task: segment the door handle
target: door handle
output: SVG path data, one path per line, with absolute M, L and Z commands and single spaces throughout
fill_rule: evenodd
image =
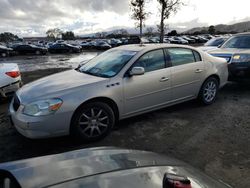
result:
M 169 80 L 170 79 L 166 77 L 162 77 L 160 80 L 160 82 L 164 82 Z
M 204 71 L 202 69 L 198 69 L 194 72 L 196 73 L 200 73 Z

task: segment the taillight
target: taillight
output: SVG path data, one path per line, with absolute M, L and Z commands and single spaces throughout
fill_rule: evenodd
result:
M 16 78 L 20 76 L 20 72 L 18 71 L 13 71 L 9 72 L 6 72 L 5 74 L 13 78 Z
M 191 182 L 187 177 L 183 176 L 181 176 L 173 174 L 165 174 L 163 181 L 163 188 L 192 188 L 191 183 Z

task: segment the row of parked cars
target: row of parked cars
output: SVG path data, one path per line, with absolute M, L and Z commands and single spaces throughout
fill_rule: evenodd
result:
M 67 41 L 59 40 L 55 42 L 51 42 L 41 41 L 34 43 L 18 43 L 10 44 L 6 46 L 0 44 L 0 57 L 6 57 L 12 55 L 33 54 L 40 55 L 44 55 L 48 53 L 79 53 L 83 50 L 106 50 L 123 45 L 130 44 L 137 44 L 142 43 L 146 44 L 151 43 L 159 43 L 160 41 L 159 37 L 145 37 L 141 39 L 135 35 L 134 37 L 115 39 L 105 39 L 87 40 L 81 41 L 77 40 L 73 41 Z M 216 40 L 216 42 L 218 38 L 227 38 L 225 37 L 217 37 L 210 35 L 201 35 L 197 36 L 175 36 L 171 37 L 167 36 L 164 39 L 164 43 L 179 44 L 184 44 L 184 45 L 200 43 L 206 43 L 208 46 L 215 42 L 210 42 L 210 40 Z
M 37 41 L 39 42 L 33 43 L 28 42 L 26 43 L 14 43 L 7 45 L 0 45 L 0 57 L 6 57 L 12 55 L 34 54 L 39 55 L 44 55 L 48 53 L 79 53 L 83 50 L 108 50 L 108 49 L 122 45 L 129 44 L 137 44 L 141 43 L 139 37 L 135 36 L 134 37 L 117 39 L 102 39 L 96 40 L 74 41 L 67 41 L 59 40 L 55 42 Z

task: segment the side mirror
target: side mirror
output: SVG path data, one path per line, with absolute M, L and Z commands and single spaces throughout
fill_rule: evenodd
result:
M 130 76 L 134 76 L 143 75 L 145 74 L 145 69 L 142 67 L 133 67 L 131 71 L 129 73 Z

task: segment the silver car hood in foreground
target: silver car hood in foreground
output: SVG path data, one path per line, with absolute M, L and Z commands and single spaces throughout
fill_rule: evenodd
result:
M 205 185 L 209 188 L 226 188 L 226 186 L 196 171 L 189 167 L 184 163 L 161 155 L 150 152 L 142 151 L 121 149 L 112 147 L 102 147 L 96 148 L 86 149 L 48 156 L 0 164 L 0 171 L 6 171 L 12 174 L 21 186 L 27 188 L 52 186 L 73 187 L 79 187 L 76 181 L 83 181 L 82 185 L 86 183 L 86 186 L 81 187 L 117 187 L 119 182 L 123 184 L 122 187 L 126 187 L 131 183 L 140 187 L 146 188 L 150 183 L 155 182 L 157 176 L 156 187 L 162 187 L 162 174 L 167 172 L 178 173 L 184 173 L 181 175 L 186 175 L 198 185 Z M 98 183 L 99 180 L 108 183 L 107 185 Z M 133 182 L 133 177 L 139 177 L 140 181 L 134 180 Z M 109 178 L 105 179 L 104 174 L 109 174 Z
M 107 80 L 107 78 L 96 77 L 94 76 L 82 73 L 75 70 L 71 70 L 63 72 L 59 73 L 49 76 L 43 78 L 30 83 L 25 85 L 19 90 L 18 90 L 17 94 L 20 98 L 22 102 L 27 102 L 32 99 L 33 100 L 43 96 L 47 97 L 46 96 L 54 94 L 54 98 L 60 96 L 63 92 L 67 90 L 71 90 L 74 88 L 94 83 L 102 81 Z

